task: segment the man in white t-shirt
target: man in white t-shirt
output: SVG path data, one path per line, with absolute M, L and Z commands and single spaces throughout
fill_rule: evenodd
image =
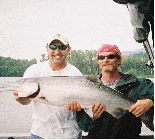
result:
M 38 102 L 32 101 L 33 107 L 32 123 L 31 134 L 31 139 L 38 139 L 45 138 L 43 139 L 62 138 L 81 138 L 82 136 L 82 131 L 78 126 L 76 119 L 76 115 L 75 112 L 69 111 L 67 108 L 43 104 Z M 69 45 L 69 41 L 68 40 L 65 36 L 58 34 L 53 37 L 49 38 L 48 43 L 47 41 L 46 49 L 48 54 L 49 60 L 47 61 L 32 65 L 28 67 L 24 74 L 24 78 L 36 77 L 53 76 L 82 76 L 82 73 L 74 66 L 70 64 L 66 61 L 66 59 L 70 52 L 71 48 Z M 15 91 L 13 93 L 16 100 L 20 103 L 24 105 L 29 104 L 31 101 L 27 98 L 23 98 L 18 97 L 18 93 L 19 92 Z

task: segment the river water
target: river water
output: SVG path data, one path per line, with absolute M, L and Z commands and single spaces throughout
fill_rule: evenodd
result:
M 31 122 L 32 110 L 32 106 L 31 104 L 27 105 L 22 105 L 15 101 L 14 97 L 12 93 L 15 88 L 17 85 L 16 80 L 20 79 L 20 77 L 0 77 L 0 137 L 20 136 L 29 136 L 30 134 Z M 143 124 L 142 131 L 141 135 L 154 135 L 154 133 L 150 130 Z M 84 135 L 87 133 L 83 133 Z

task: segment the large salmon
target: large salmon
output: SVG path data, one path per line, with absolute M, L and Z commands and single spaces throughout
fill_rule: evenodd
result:
M 28 78 L 23 78 L 17 81 L 19 85 L 17 89 L 19 97 L 31 97 L 37 96 L 31 100 L 43 103 L 48 104 L 59 106 L 63 106 L 67 107 L 68 104 L 72 101 L 76 101 L 80 103 L 83 108 L 87 108 L 89 106 L 94 103 L 100 102 L 104 104 L 106 107 L 106 111 L 111 114 L 114 110 L 114 109 L 118 107 L 123 109 L 128 110 L 131 105 L 135 102 L 132 98 L 126 96 L 120 92 L 116 90 L 112 89 L 101 84 L 97 76 L 50 76 L 50 77 Z M 153 117 L 154 113 L 154 109 L 153 108 L 140 117 L 141 119 L 149 129 L 153 131 L 154 130 Z M 40 93 L 36 96 L 35 93 Z

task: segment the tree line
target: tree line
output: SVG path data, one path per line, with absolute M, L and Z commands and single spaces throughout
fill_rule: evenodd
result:
M 78 50 L 72 50 L 70 54 L 67 58 L 67 61 L 75 66 L 85 75 L 98 75 L 100 72 L 100 70 L 96 62 L 96 51 L 94 50 L 88 50 L 84 51 Z M 142 53 L 138 53 L 131 55 L 123 55 L 123 59 L 121 67 L 123 73 L 133 74 L 134 75 L 138 77 L 154 77 L 154 69 L 152 68 L 148 68 L 145 64 L 148 60 L 148 56 L 144 53 L 140 52 Z M 0 56 L 0 77 L 22 77 L 25 71 L 30 65 L 38 63 L 37 62 L 37 60 L 35 58 L 31 60 L 24 59 L 12 59 L 14 58 Z M 40 59 L 40 63 L 41 62 L 48 60 L 48 58 L 46 54 L 42 54 Z
M 0 77 L 22 77 L 25 70 L 31 65 L 37 63 L 37 60 L 35 59 L 33 59 L 29 61 L 26 59 L 23 60 L 19 59 L 14 59 L 10 57 L 6 57 L 0 56 Z

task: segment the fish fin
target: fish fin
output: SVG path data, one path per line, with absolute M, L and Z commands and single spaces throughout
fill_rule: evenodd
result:
M 93 116 L 92 107 L 90 106 L 86 107 L 83 107 L 84 111 L 88 114 L 91 119 L 93 119 Z
M 95 83 L 99 83 L 100 82 L 97 76 L 86 76 L 86 79 L 90 81 Z
M 152 131 L 154 132 L 154 107 L 151 108 L 141 116 L 140 117 L 140 118 L 142 121 L 146 126 L 147 127 Z

